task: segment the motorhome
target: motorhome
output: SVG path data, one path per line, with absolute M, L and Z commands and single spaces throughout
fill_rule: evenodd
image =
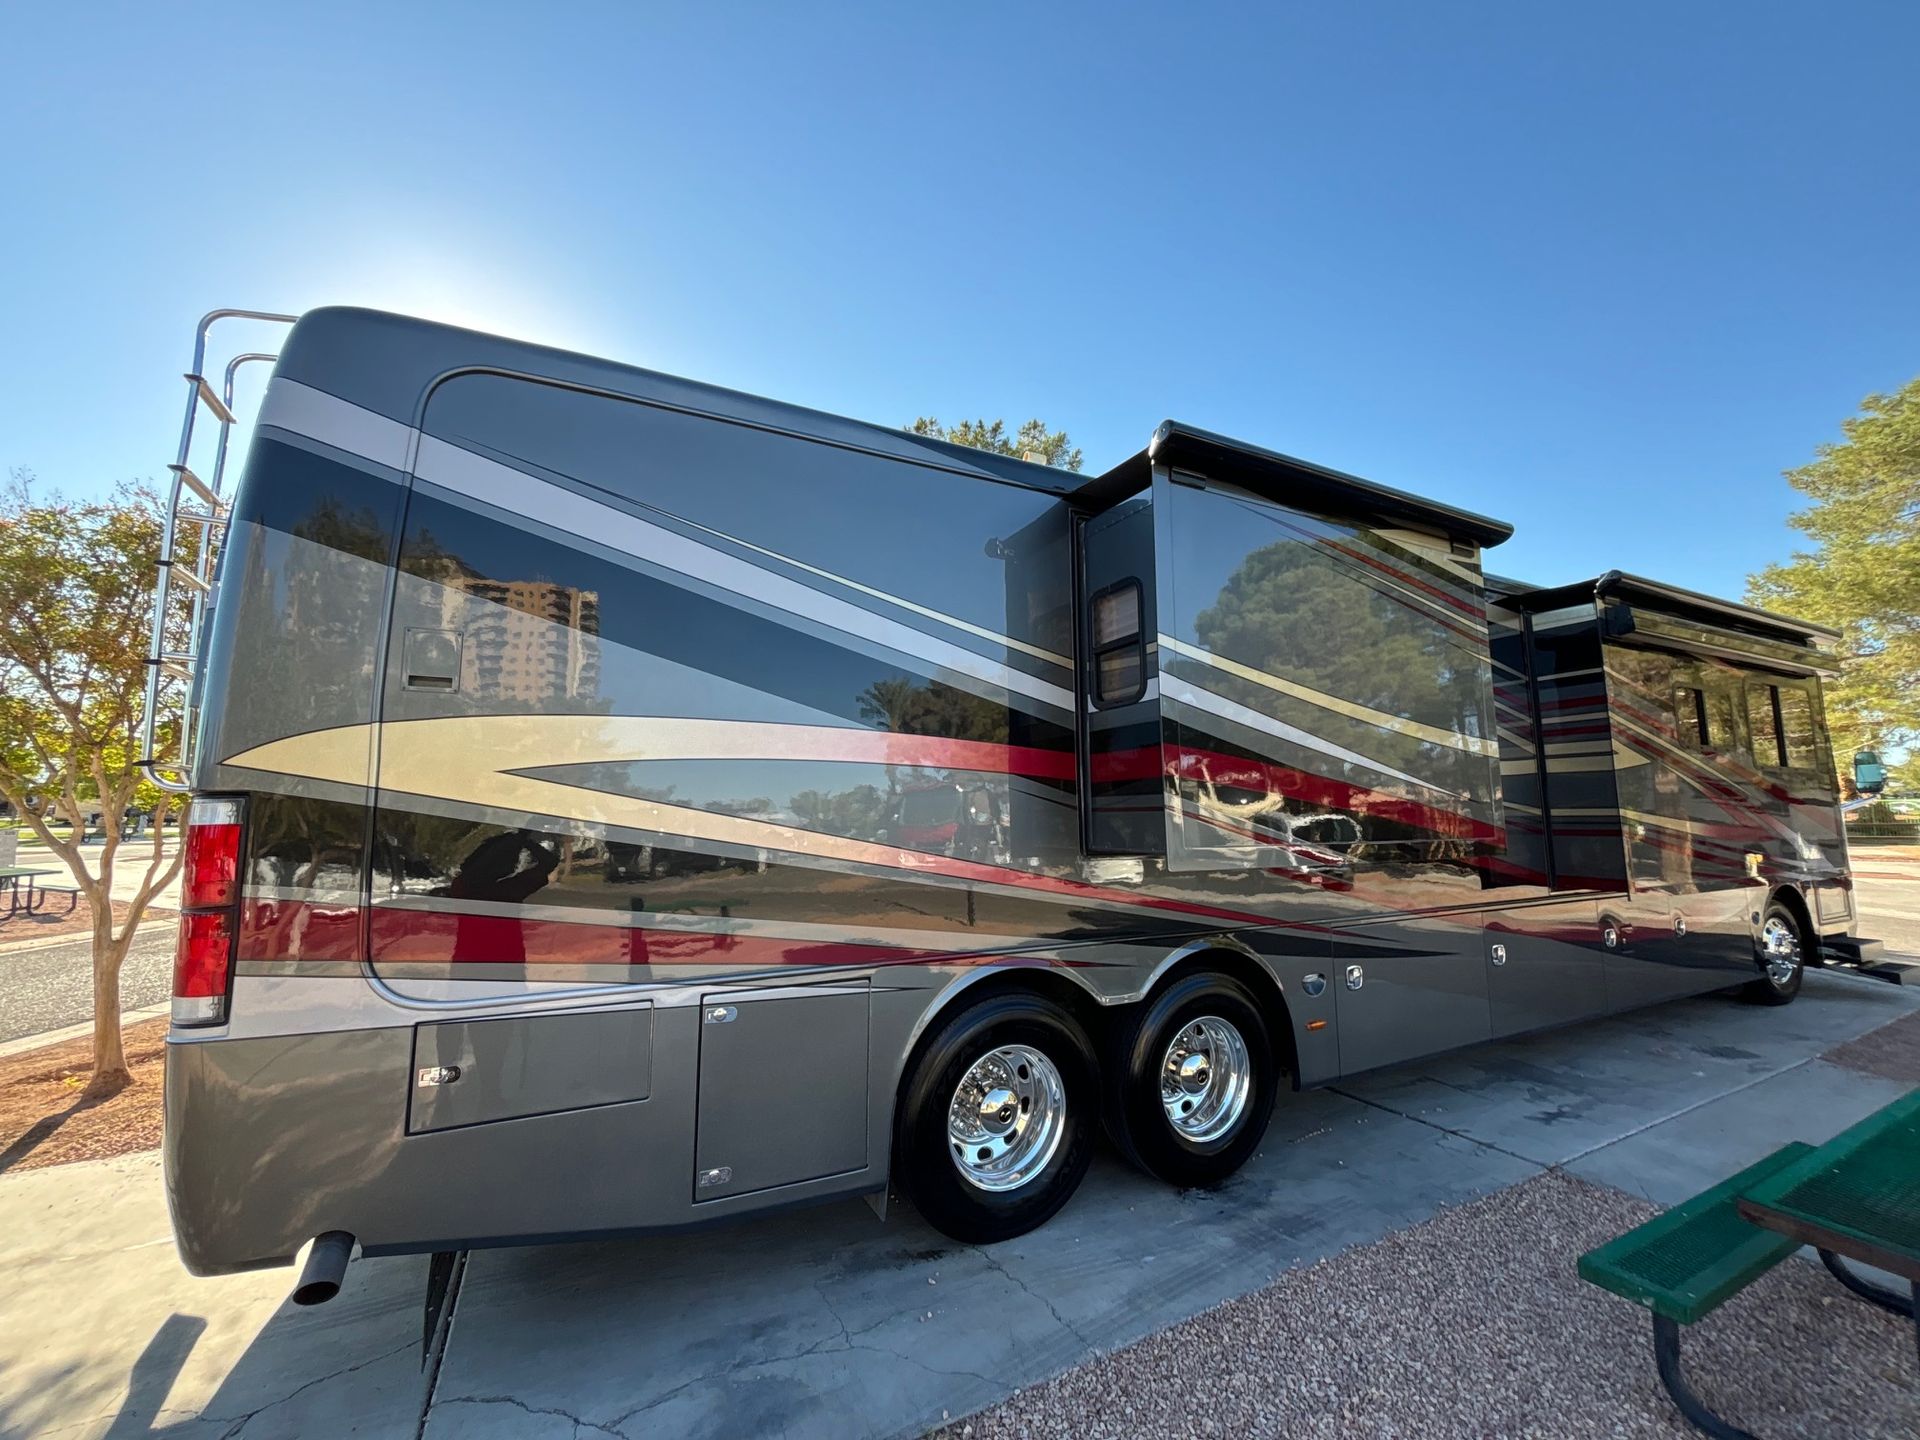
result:
M 1217 1183 L 1249 1159 L 1281 1094 L 1420 1056 L 1704 991 L 1791 1002 L 1807 964 L 1861 956 L 1822 697 L 1836 638 L 1822 628 L 1619 573 L 1543 587 L 1484 572 L 1508 524 L 1181 423 L 1160 424 L 1136 455 L 1092 478 L 558 350 L 361 309 L 317 309 L 292 323 L 273 365 L 237 485 L 223 484 L 233 391 L 205 374 L 210 319 L 197 340 L 155 621 L 154 717 L 177 692 L 186 708 L 151 771 L 192 797 L 166 1084 L 165 1174 L 181 1256 L 196 1274 L 287 1263 L 316 1236 L 314 1297 L 331 1292 L 346 1257 L 660 1231 L 837 1197 L 902 1193 L 945 1234 L 979 1243 L 1030 1231 L 1073 1195 L 1103 1129 L 1131 1161 L 1176 1187 Z M 210 480 L 195 471 L 195 415 L 221 427 Z

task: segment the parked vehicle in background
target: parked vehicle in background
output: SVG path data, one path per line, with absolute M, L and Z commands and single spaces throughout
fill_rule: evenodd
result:
M 1507 524 L 1173 422 L 1136 455 L 1094 479 L 586 357 L 375 312 L 331 308 L 301 317 L 278 358 L 227 523 L 189 753 L 153 767 L 194 794 L 167 1086 L 166 1177 L 181 1254 L 197 1274 L 285 1262 L 313 1236 L 335 1257 L 658 1230 L 900 1185 L 945 1233 L 990 1242 L 1042 1224 L 1078 1186 L 1102 1124 L 1134 1162 L 1175 1186 L 1219 1181 L 1254 1152 L 1278 1094 L 1420 1055 L 1709 989 L 1789 1002 L 1807 961 L 1859 953 L 1821 686 L 1835 637 L 1820 628 L 1619 573 L 1552 588 L 1486 577 L 1481 558 Z
M 1853 774 L 1855 786 L 1862 794 L 1875 795 L 1883 793 L 1887 780 L 1887 772 L 1877 752 L 1865 750 L 1856 753 L 1853 762 Z

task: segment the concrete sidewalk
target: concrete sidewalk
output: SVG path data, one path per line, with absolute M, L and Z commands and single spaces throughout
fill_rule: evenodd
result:
M 1817 971 L 1794 1006 L 1770 1010 L 1709 997 L 1409 1066 L 1285 1103 L 1257 1160 L 1219 1192 L 1170 1192 L 1105 1157 L 1067 1210 L 1036 1234 L 988 1249 L 955 1245 L 900 1208 L 883 1225 L 853 1202 L 713 1231 L 650 1240 L 473 1253 L 432 1395 L 418 1367 L 424 1260 L 357 1262 L 339 1301 L 309 1312 L 284 1305 L 289 1270 L 199 1282 L 182 1274 L 170 1244 L 152 1155 L 0 1177 L 0 1227 L 17 1259 L 0 1304 L 0 1434 L 75 1437 L 162 1435 L 428 1437 L 787 1434 L 793 1436 L 912 1435 L 1326 1256 L 1403 1229 L 1454 1205 L 1556 1167 L 1666 1204 L 1702 1188 L 1791 1136 L 1818 1142 L 1908 1088 L 1903 1081 L 1819 1059 L 1829 1049 L 1920 1009 L 1920 992 Z

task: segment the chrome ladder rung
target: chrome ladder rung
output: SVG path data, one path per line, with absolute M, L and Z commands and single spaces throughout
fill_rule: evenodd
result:
M 175 511 L 175 520 L 204 526 L 226 526 L 229 522 L 229 516 L 223 506 L 211 513 L 184 508 Z
M 170 652 L 161 656 L 157 661 L 150 658 L 147 663 L 151 665 L 156 665 L 165 673 L 184 679 L 191 679 L 195 657 L 190 654 L 180 654 Z
M 162 560 L 161 564 L 169 566 L 172 571 L 171 579 L 183 582 L 193 589 L 203 594 L 210 593 L 211 583 L 194 572 L 185 561 L 176 560 Z
M 217 494 L 186 464 L 170 464 L 167 468 L 177 474 L 184 485 L 205 503 L 210 509 L 218 506 L 219 502 Z
M 183 377 L 196 384 L 200 399 L 223 425 L 231 425 L 235 423 L 235 416 L 204 375 L 189 372 Z

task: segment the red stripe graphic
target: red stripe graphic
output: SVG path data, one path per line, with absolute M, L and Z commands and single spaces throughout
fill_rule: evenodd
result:
M 622 924 L 611 912 L 582 911 L 576 919 L 528 918 L 468 912 L 329 905 L 248 896 L 244 902 L 238 956 L 241 961 L 287 960 L 359 962 L 364 919 L 374 964 L 507 964 L 541 966 L 713 965 L 744 969 L 915 964 L 1090 964 L 1081 960 L 1063 960 L 1045 952 L 984 952 L 958 945 L 952 950 L 831 942 L 787 937 L 640 927 Z

